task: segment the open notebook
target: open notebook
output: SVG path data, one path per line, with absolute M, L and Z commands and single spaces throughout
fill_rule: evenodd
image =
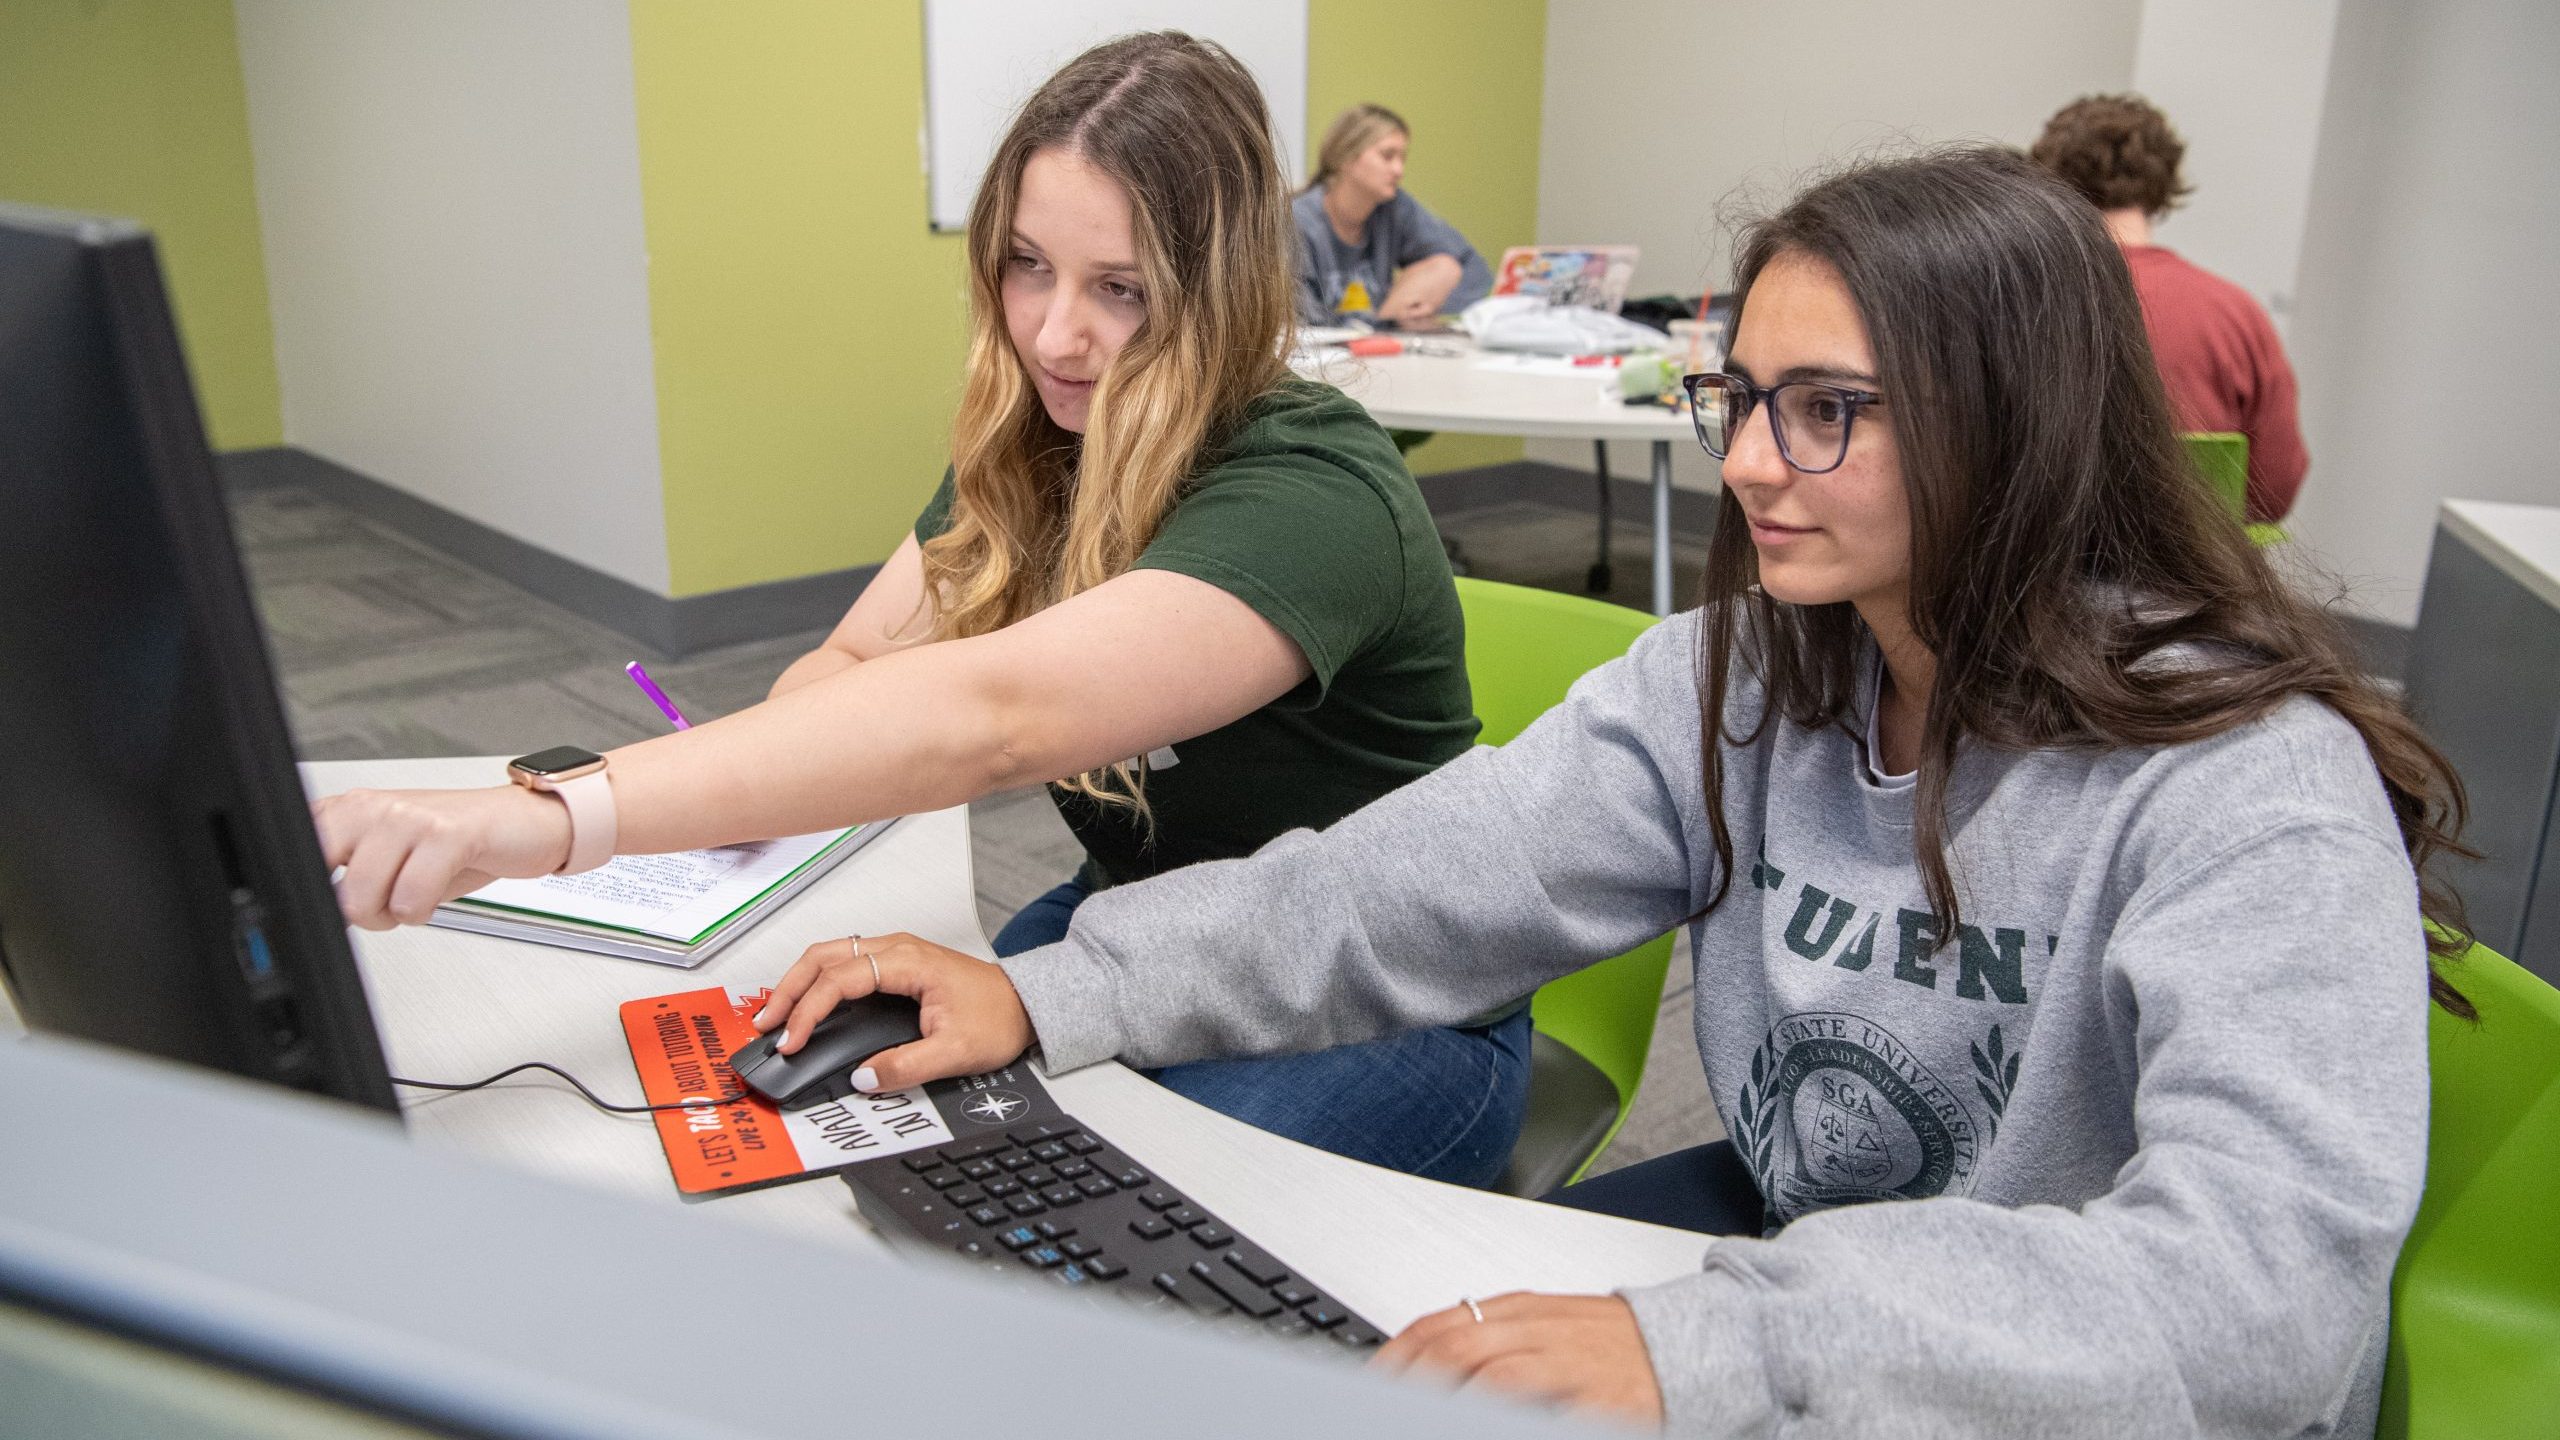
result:
M 699 965 L 894 823 L 883 821 L 835 831 L 673 854 L 619 856 L 600 868 L 575 875 L 500 880 L 436 908 L 430 924 L 688 968 Z

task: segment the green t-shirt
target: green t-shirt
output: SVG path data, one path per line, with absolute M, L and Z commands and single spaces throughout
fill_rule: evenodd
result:
M 1324 826 L 1466 751 L 1479 731 L 1465 668 L 1463 621 L 1444 550 L 1417 487 L 1392 441 L 1360 407 L 1331 386 L 1291 379 L 1255 403 L 1231 437 L 1204 457 L 1204 468 L 1134 566 L 1182 573 L 1216 586 L 1244 602 L 1297 643 L 1313 674 L 1290 693 L 1226 726 L 1172 745 L 1173 764 L 1147 768 L 1144 792 L 1154 817 L 1151 828 L 1125 806 L 1105 806 L 1052 786 L 1061 814 L 1090 856 L 1082 876 L 1095 886 L 1125 883 L 1198 861 L 1247 855 L 1288 829 Z M 914 527 L 920 541 L 947 529 L 953 491 L 948 476 Z

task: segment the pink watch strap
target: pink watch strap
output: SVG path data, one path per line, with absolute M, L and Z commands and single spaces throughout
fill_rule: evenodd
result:
M 600 867 L 614 856 L 617 837 L 617 814 L 608 771 L 601 771 L 548 786 L 551 792 L 559 796 L 568 809 L 572 832 L 569 856 L 556 874 L 574 874 Z

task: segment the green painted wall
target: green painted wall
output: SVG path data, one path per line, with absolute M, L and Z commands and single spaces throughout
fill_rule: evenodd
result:
M 930 235 L 918 138 L 923 112 L 921 5 L 767 0 L 712 6 L 685 0 L 632 0 L 631 17 L 672 594 L 679 597 L 880 561 L 892 551 L 940 475 L 965 352 L 963 249 L 958 237 Z
M 631 14 L 672 594 L 680 597 L 873 562 L 892 551 L 941 472 L 963 358 L 964 288 L 960 237 L 930 234 L 918 137 L 923 117 L 921 5 L 826 0 L 631 0 Z M 1406 3 L 1384 7 L 1312 0 L 1309 121 L 1318 131 L 1342 105 L 1369 98 L 1399 109 L 1417 130 L 1408 178 L 1415 192 L 1490 255 L 1534 237 L 1545 0 Z M 1518 458 L 1519 442 L 1444 436 L 1414 456 L 1423 471 Z
M 280 400 L 252 172 L 245 102 L 230 0 L 7 0 L 0 4 L 0 199 L 133 218 L 155 230 L 186 352 L 213 445 L 227 449 L 281 443 Z
M 1413 129 L 1404 187 L 1454 226 L 1492 263 L 1507 246 L 1535 242 L 1546 0 L 1408 0 L 1386 5 L 1352 0 L 1310 0 L 1308 156 L 1332 118 L 1350 104 L 1373 101 L 1398 112 Z M 1443 435 L 1416 449 L 1408 459 L 1418 474 L 1521 459 L 1522 442 L 1496 437 Z

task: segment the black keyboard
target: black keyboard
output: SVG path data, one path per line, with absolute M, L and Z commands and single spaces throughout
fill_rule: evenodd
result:
M 969 1092 L 986 1090 L 989 1076 L 934 1083 L 927 1091 L 943 1114 L 990 1127 L 936 1148 L 860 1163 L 842 1172 L 866 1221 L 894 1244 L 972 1263 L 1015 1280 L 1122 1299 L 1141 1307 L 1304 1341 L 1319 1339 L 1362 1354 L 1385 1339 L 1378 1329 L 1156 1176 L 1122 1150 L 1060 1110 L 1022 1066 L 1002 1073 L 1005 1100 L 1021 1102 L 1015 1114 L 991 1116 Z

